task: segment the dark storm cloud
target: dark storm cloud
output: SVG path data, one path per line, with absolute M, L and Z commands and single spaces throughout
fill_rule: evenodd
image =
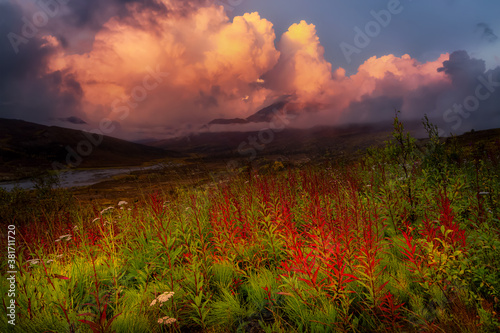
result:
M 42 36 L 50 34 L 57 38 L 63 48 L 74 48 L 68 52 L 84 52 L 90 49 L 95 35 L 113 15 L 125 19 L 130 16 L 128 4 L 136 4 L 135 10 L 152 10 L 164 15 L 169 10 L 162 4 L 154 0 L 114 0 L 110 1 L 90 0 L 70 0 L 64 5 L 65 1 L 54 2 L 55 6 L 43 9 L 37 1 L 0 2 L 0 117 L 21 118 L 26 120 L 43 122 L 49 119 L 56 119 L 68 114 L 75 114 L 76 118 L 85 117 L 79 110 L 83 93 L 79 82 L 69 72 L 47 72 L 47 61 L 56 51 Z M 179 6 L 180 10 L 186 10 L 202 1 L 185 1 Z M 36 18 L 41 18 L 40 13 L 47 19 L 36 25 Z M 80 34 L 84 40 L 72 41 Z
M 31 77 L 35 77 L 39 74 L 41 69 L 45 66 L 47 57 L 54 51 L 47 47 L 42 47 L 43 42 L 37 38 L 34 38 L 23 46 L 26 52 L 15 54 L 11 43 L 7 37 L 12 31 L 21 31 L 20 27 L 23 23 L 21 19 L 23 15 L 21 8 L 7 3 L 0 3 L 0 74 L 0 89 L 5 87 L 12 79 L 26 79 Z
M 27 41 L 23 37 L 31 40 L 33 36 L 52 35 L 59 41 L 62 47 L 73 53 L 84 53 L 90 51 L 96 34 L 110 18 L 116 17 L 120 20 L 126 20 L 129 25 L 139 24 L 133 20 L 134 14 L 146 11 L 154 13 L 161 18 L 167 15 L 183 15 L 208 2 L 207 0 L 191 0 L 185 1 L 177 0 L 173 2 L 172 8 L 167 8 L 163 2 L 158 0 L 57 0 L 50 1 L 41 0 L 21 0 L 16 3 L 0 3 L 2 24 L 8 33 L 15 33 L 17 37 L 8 36 L 16 53 L 26 48 Z M 149 15 L 150 20 L 154 20 L 155 15 Z M 29 31 L 30 36 L 26 37 L 25 31 Z
M 444 134 L 454 133 L 459 134 L 474 129 L 483 129 L 500 127 L 500 67 L 487 71 L 483 60 L 471 58 L 467 51 L 454 51 L 438 70 L 449 77 L 451 84 L 444 81 L 439 81 L 420 86 L 413 90 L 406 90 L 398 87 L 398 81 L 392 75 L 387 75 L 376 82 L 375 88 L 370 94 L 362 96 L 360 100 L 352 101 L 340 121 L 347 123 L 354 122 L 359 123 L 386 121 L 393 117 L 395 110 L 401 110 L 401 120 L 420 120 L 426 113 L 433 123 L 437 124 Z
M 85 27 L 90 27 L 94 30 L 99 30 L 104 23 L 108 21 L 110 17 L 118 15 L 121 19 L 130 15 L 129 10 L 126 6 L 128 4 L 137 4 L 136 11 L 150 10 L 160 12 L 167 13 L 167 9 L 163 4 L 153 0 L 115 0 L 111 1 L 93 0 L 73 0 L 67 4 L 70 11 L 70 15 L 65 15 L 63 19 L 67 25 L 80 28 Z
M 470 58 L 469 54 L 463 50 L 459 50 L 461 51 L 456 51 L 450 54 L 449 60 L 443 62 L 443 67 L 439 68 L 437 72 L 443 72 L 449 76 L 452 80 L 454 84 L 461 87 L 468 84 L 476 79 L 478 75 L 483 74 L 486 68 L 484 60 Z
M 0 117 L 16 118 L 34 121 L 43 121 L 70 112 L 78 114 L 80 101 L 83 95 L 80 85 L 71 74 L 59 71 L 53 72 L 46 72 L 47 60 L 56 51 L 42 39 L 37 36 L 32 36 L 18 46 L 23 49 L 16 53 L 12 44 L 12 40 L 8 38 L 9 34 L 22 31 L 24 12 L 20 6 L 9 3 L 0 3 L 0 58 L 0 112 Z
M 478 25 L 477 23 L 476 29 L 481 35 L 481 37 L 491 43 L 497 41 L 498 37 L 491 28 L 488 24 L 484 23 L 479 23 Z
M 472 128 L 479 129 L 491 128 L 500 126 L 500 67 L 486 71 L 484 61 L 472 58 L 464 51 L 456 51 L 450 55 L 450 60 L 443 62 L 443 67 L 439 69 L 448 75 L 453 83 L 453 89 L 444 94 L 449 101 L 447 107 L 443 110 L 444 130 L 448 132 L 464 132 Z
M 71 0 L 67 5 L 69 13 L 62 16 L 60 20 L 64 23 L 63 26 L 81 29 L 87 28 L 92 32 L 98 32 L 102 27 L 111 17 L 116 16 L 121 20 L 131 18 L 133 13 L 147 11 L 154 12 L 161 15 L 170 15 L 173 11 L 177 15 L 183 15 L 190 12 L 196 7 L 206 4 L 209 0 L 180 0 L 174 1 L 175 8 L 167 8 L 161 1 L 155 0 L 109 0 L 105 1 L 101 0 Z M 135 5 L 131 7 L 127 5 Z M 133 22 L 128 23 L 133 24 Z

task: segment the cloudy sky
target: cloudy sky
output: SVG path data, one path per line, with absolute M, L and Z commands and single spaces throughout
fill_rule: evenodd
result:
M 390 120 L 397 108 L 405 119 L 421 119 L 426 113 L 446 133 L 500 126 L 500 2 L 495 0 L 353 0 L 187 0 L 0 0 L 0 117 L 21 119 L 45 124 L 100 131 L 109 135 L 132 139 L 173 136 L 196 130 L 215 118 L 245 118 L 276 101 L 286 98 L 296 114 L 289 126 L 312 126 L 316 124 L 340 124 Z

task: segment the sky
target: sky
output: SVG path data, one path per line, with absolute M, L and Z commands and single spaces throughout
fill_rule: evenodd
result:
M 290 127 L 302 127 L 390 121 L 398 109 L 403 120 L 420 120 L 426 115 L 438 125 L 443 135 L 500 126 L 500 2 L 495 0 L 373 0 L 311 0 L 186 0 L 0 0 L 0 118 L 11 118 L 96 132 L 131 140 L 179 136 L 202 130 L 242 130 L 236 125 L 212 127 L 203 126 L 217 118 L 245 118 L 277 101 L 287 100 Z

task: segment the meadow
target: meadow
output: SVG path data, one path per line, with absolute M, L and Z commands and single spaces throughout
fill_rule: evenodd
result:
M 208 183 L 145 194 L 137 200 L 117 202 L 109 207 L 75 201 L 66 191 L 41 184 L 35 191 L 0 191 L 2 223 L 16 225 L 16 326 L 8 325 L 4 317 L 0 322 L 1 332 L 371 332 L 499 332 L 500 325 L 500 140 L 494 140 L 463 144 L 457 139 L 440 140 L 435 126 L 424 120 L 429 139 L 418 145 L 396 116 L 392 139 L 382 147 L 369 149 L 360 160 L 345 162 L 325 159 L 298 168 L 277 162 L 261 172 L 249 169 L 236 170 Z M 2 261 L 1 294 L 8 294 L 7 263 Z M 7 312 L 5 297 L 2 308 Z M 2 238 L 2 248 L 8 247 Z

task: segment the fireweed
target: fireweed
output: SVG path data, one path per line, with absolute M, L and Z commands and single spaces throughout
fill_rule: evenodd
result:
M 479 151 L 467 148 L 461 152 L 434 139 L 432 149 L 418 149 L 416 141 L 407 136 L 397 121 L 395 143 L 373 150 L 361 160 L 337 167 L 334 162 L 322 165 L 229 176 L 225 182 L 177 190 L 171 196 L 160 193 L 144 194 L 143 199 L 127 206 L 131 210 L 81 205 L 65 211 L 42 213 L 47 207 L 34 207 L 32 224 L 20 223 L 17 230 L 19 235 L 17 315 L 19 324 L 8 328 L 18 332 L 34 331 L 71 332 L 148 332 L 200 330 L 218 332 L 253 330 L 295 332 L 458 331 L 463 328 L 472 331 L 493 331 L 499 327 L 500 289 L 500 208 L 500 143 L 483 145 Z M 2 279 L 1 292 L 7 293 L 6 279 Z M 1 332 L 7 330 L 2 320 Z

